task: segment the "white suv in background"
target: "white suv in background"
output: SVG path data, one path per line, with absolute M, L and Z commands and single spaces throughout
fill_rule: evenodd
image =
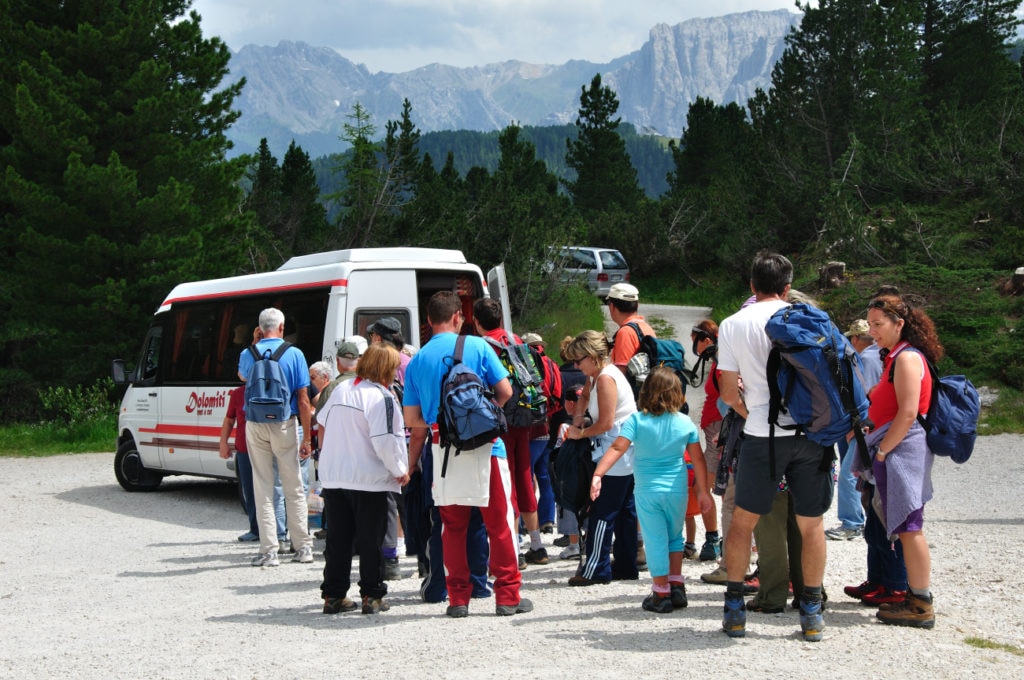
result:
M 586 247 L 566 246 L 557 249 L 554 259 L 553 268 L 560 273 L 562 281 L 586 281 L 590 291 L 602 298 L 606 297 L 612 285 L 629 281 L 629 267 L 619 251 L 612 249 L 597 247 Z

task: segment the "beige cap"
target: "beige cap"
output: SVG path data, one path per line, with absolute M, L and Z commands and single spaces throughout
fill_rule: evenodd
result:
M 847 337 L 851 337 L 868 335 L 869 331 L 869 327 L 868 322 L 864 319 L 857 319 L 851 323 L 848 329 L 844 334 Z
M 617 283 L 612 286 L 607 296 L 608 299 L 616 299 L 624 301 L 635 302 L 639 302 L 639 290 L 634 286 L 627 283 Z

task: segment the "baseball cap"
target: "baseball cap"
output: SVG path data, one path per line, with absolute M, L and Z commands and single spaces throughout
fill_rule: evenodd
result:
M 611 287 L 607 296 L 608 299 L 616 299 L 631 302 L 639 302 L 639 290 L 634 286 L 627 283 L 617 283 Z
M 869 327 L 868 322 L 864 319 L 857 319 L 851 323 L 848 329 L 844 334 L 847 337 L 851 337 L 868 335 L 869 331 Z
M 359 358 L 360 355 L 358 346 L 352 342 L 341 342 L 338 347 L 336 353 L 339 358 L 355 359 Z

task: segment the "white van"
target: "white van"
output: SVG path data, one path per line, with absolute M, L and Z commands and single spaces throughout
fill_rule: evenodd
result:
M 304 352 L 308 364 L 325 359 L 333 368 L 337 345 L 343 338 L 357 334 L 365 337 L 368 326 L 385 315 L 399 320 L 406 343 L 418 347 L 430 337 L 430 327 L 425 317 L 425 305 L 430 296 L 443 289 L 455 292 L 462 298 L 464 315 L 471 325 L 473 302 L 489 293 L 480 268 L 467 262 L 461 251 L 418 248 L 378 248 L 334 251 L 294 257 L 272 272 L 176 285 L 157 310 L 133 370 L 127 371 L 123 360 L 113 361 L 114 382 L 128 385 L 119 413 L 115 476 L 122 487 L 130 492 L 155 489 L 164 476 L 184 474 L 236 480 L 233 458 L 225 461 L 218 456 L 219 437 L 230 390 L 241 384 L 236 372 L 240 352 L 249 344 L 261 310 L 275 306 L 285 313 L 285 337 Z M 504 271 L 500 266 L 491 272 L 493 293 L 504 293 Z

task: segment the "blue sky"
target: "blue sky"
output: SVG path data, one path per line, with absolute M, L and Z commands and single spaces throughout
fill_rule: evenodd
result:
M 247 44 L 274 45 L 284 39 L 333 48 L 348 59 L 365 65 L 372 71 L 401 72 L 434 63 L 465 67 L 515 59 L 538 64 L 561 64 L 573 58 L 602 63 L 636 50 L 648 39 L 649 30 L 658 23 L 673 25 L 695 17 L 711 17 L 752 10 L 797 9 L 793 0 L 587 0 L 347 0 L 194 0 L 192 8 L 201 14 L 204 36 L 220 36 L 234 51 Z

